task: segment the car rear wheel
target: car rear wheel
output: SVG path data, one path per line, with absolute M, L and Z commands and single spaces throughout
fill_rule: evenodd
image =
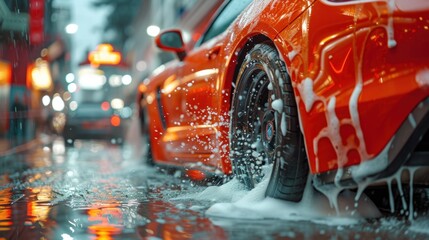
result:
M 308 166 L 306 158 L 302 135 L 300 131 L 297 109 L 290 80 L 285 65 L 274 48 L 265 44 L 258 44 L 246 56 L 239 70 L 236 87 L 233 98 L 230 131 L 231 158 L 235 175 L 248 189 L 252 188 L 264 178 L 263 167 L 269 164 L 273 164 L 273 169 L 266 193 L 267 196 L 292 201 L 301 201 L 308 174 Z

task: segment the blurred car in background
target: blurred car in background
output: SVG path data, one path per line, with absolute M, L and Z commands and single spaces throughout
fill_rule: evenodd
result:
M 75 139 L 104 139 L 110 141 L 115 144 L 121 144 L 123 143 L 129 120 L 132 115 L 132 104 L 134 104 L 134 98 L 124 96 L 130 96 L 128 93 L 132 79 L 128 72 L 128 67 L 122 63 L 119 53 L 113 51 L 113 47 L 108 44 L 100 44 L 96 50 L 89 54 L 88 62 L 83 62 L 80 66 L 76 83 L 72 82 L 68 85 L 68 89 L 71 94 L 67 107 L 65 124 L 63 134 L 66 145 L 73 145 Z
M 266 174 L 263 170 L 266 165 L 273 164 L 266 195 L 292 201 L 299 201 L 302 197 L 309 171 L 314 177 L 313 182 L 320 189 L 325 186 L 338 194 L 337 189 L 364 187 L 379 180 L 393 176 L 403 166 L 413 166 L 424 172 L 411 172 L 411 184 L 427 183 L 428 150 L 429 106 L 429 47 L 423 39 L 428 39 L 429 2 L 400 0 L 382 1 L 371 0 L 255 1 L 228 0 L 190 51 L 184 42 L 182 32 L 178 29 L 165 31 L 156 38 L 157 45 L 162 49 L 176 52 L 179 60 L 167 64 L 144 82 L 145 107 L 149 118 L 148 122 L 153 160 L 156 164 L 183 168 L 191 178 L 202 179 L 214 175 L 234 175 L 250 189 L 260 182 Z M 401 185 L 401 173 L 396 182 Z
M 124 120 L 110 106 L 108 101 L 97 103 L 93 102 L 80 104 L 78 108 L 74 111 L 66 114 L 66 120 L 63 132 L 64 141 L 67 146 L 73 146 L 75 139 L 102 139 L 109 140 L 115 144 L 122 144 L 123 142 L 125 128 Z

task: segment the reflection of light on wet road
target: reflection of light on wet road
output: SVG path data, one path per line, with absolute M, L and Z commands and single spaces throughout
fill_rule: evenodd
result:
M 191 206 L 180 203 L 176 204 L 161 200 L 151 199 L 151 201 L 139 204 L 138 213 L 149 220 L 146 225 L 138 227 L 138 231 L 139 237 L 146 239 L 200 239 L 204 238 L 209 239 L 227 239 L 227 233 L 220 227 L 216 226 L 207 218 L 202 216 L 201 212 L 190 210 Z
M 396 223 L 398 232 L 391 231 L 391 226 L 380 223 L 365 223 L 351 227 L 343 226 L 338 232 L 338 226 L 317 225 L 309 221 L 301 222 L 293 222 L 280 219 L 266 220 L 227 219 L 223 216 L 219 217 L 207 217 L 207 210 L 216 203 L 233 201 L 230 192 L 226 195 L 221 191 L 209 191 L 215 189 L 191 184 L 188 180 L 179 179 L 147 166 L 131 145 L 117 146 L 106 142 L 77 140 L 74 147 L 64 149 L 64 142 L 61 137 L 23 154 L 16 154 L 5 160 L 1 158 L 0 179 L 0 239 L 105 239 L 265 239 L 289 238 L 302 239 L 330 239 L 359 234 L 362 239 L 374 239 L 376 230 L 381 238 L 400 237 L 404 239 L 418 239 L 428 235 L 414 231 L 404 235 L 407 226 L 401 222 Z M 204 198 L 190 197 L 204 194 Z
M 11 220 L 12 214 L 10 207 L 11 202 L 12 192 L 10 188 L 0 190 L 0 233 L 4 231 L 6 231 L 10 230 L 13 223 Z
M 45 187 L 36 187 L 27 191 L 29 191 L 29 195 L 32 199 L 35 198 L 33 201 L 29 201 L 27 204 L 28 211 L 27 215 L 28 215 L 30 221 L 34 223 L 37 222 L 44 222 L 48 220 L 49 216 L 50 208 L 51 210 L 50 202 L 52 199 L 52 188 L 48 186 L 43 186 Z
M 10 157 L 8 161 L 1 162 L 8 168 L 2 168 L 0 175 L 0 239 L 15 239 L 18 232 L 20 238 L 37 239 L 41 238 L 58 239 L 81 239 L 82 234 L 86 240 L 90 235 L 97 239 L 110 239 L 114 236 L 122 233 L 124 228 L 130 228 L 141 223 L 140 217 L 135 214 L 138 203 L 145 199 L 144 188 L 137 188 L 128 178 L 132 176 L 137 176 L 136 171 L 144 173 L 146 167 L 142 165 L 140 159 L 124 159 L 124 148 L 130 157 L 130 147 L 121 147 L 98 141 L 77 141 L 76 148 L 65 148 L 62 138 L 56 138 L 49 144 L 45 144 L 25 154 Z M 141 176 L 143 184 L 146 179 Z M 130 161 L 138 161 L 131 164 Z M 70 218 L 64 216 L 75 216 Z
M 112 239 L 111 235 L 112 236 L 117 235 L 122 232 L 122 228 L 124 227 L 122 209 L 118 208 L 119 204 L 113 204 L 109 207 L 105 207 L 100 209 L 97 208 L 93 209 L 89 209 L 87 212 L 90 225 L 88 228 L 89 232 L 96 235 L 95 239 L 100 240 L 105 240 Z
M 65 148 L 63 140 L 59 138 L 58 138 L 54 140 L 52 144 L 52 151 L 54 155 L 61 155 L 65 153 Z

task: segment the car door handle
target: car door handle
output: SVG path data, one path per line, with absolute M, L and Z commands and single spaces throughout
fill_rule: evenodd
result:
M 209 51 L 207 55 L 208 59 L 210 59 L 211 60 L 216 58 L 220 51 L 221 47 L 222 46 L 218 45 L 216 46 L 209 50 Z

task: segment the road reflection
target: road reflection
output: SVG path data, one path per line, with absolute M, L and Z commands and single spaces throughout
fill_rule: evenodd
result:
M 13 224 L 12 219 L 12 210 L 9 206 L 11 205 L 12 193 L 11 189 L 9 188 L 7 189 L 0 190 L 0 232 L 10 231 Z
M 153 199 L 153 200 L 140 204 L 138 210 L 138 214 L 148 219 L 148 223 L 143 226 L 138 226 L 137 229 L 139 236 L 144 239 L 151 239 L 155 238 L 166 239 L 226 239 L 227 235 L 222 228 L 215 225 L 207 218 L 203 216 L 200 212 L 188 209 L 190 207 L 183 204 L 174 205 L 162 200 Z
M 377 239 L 390 239 L 394 238 L 409 239 L 427 239 L 427 232 L 417 232 L 423 228 L 419 224 L 427 225 L 427 217 L 421 218 L 420 222 L 411 223 L 417 230 L 410 231 L 410 226 L 398 219 L 382 219 L 351 226 L 340 226 L 325 224 L 318 224 L 307 221 L 289 221 L 277 219 L 242 220 L 206 216 L 206 210 L 215 202 L 208 200 L 182 197 L 192 196 L 205 190 L 205 186 L 194 186 L 188 181 L 165 174 L 155 168 L 148 166 L 125 145 L 121 147 L 104 143 L 89 141 L 77 141 L 74 148 L 65 148 L 62 140 L 55 139 L 48 144 L 17 154 L 0 158 L 0 240 L 11 239 L 57 239 L 68 240 L 95 239 L 99 240 L 116 239 L 297 239 Z
M 141 159 L 133 159 L 127 148 L 98 142 L 76 142 L 75 148 L 65 148 L 62 140 L 54 139 L 51 143 L 21 154 L 17 154 L 1 160 L 4 167 L 0 172 L 0 239 L 93 239 L 102 240 L 122 238 L 129 239 L 200 239 L 223 239 L 227 237 L 222 228 L 214 225 L 199 211 L 190 210 L 184 203 L 174 204 L 162 198 L 163 192 L 181 192 L 182 180 L 161 173 L 155 169 L 146 166 Z
M 120 204 L 111 204 L 111 206 L 100 209 L 96 208 L 97 209 L 88 209 L 86 213 L 88 215 L 88 219 L 90 224 L 88 228 L 89 233 L 94 234 L 97 240 L 108 240 L 113 238 L 111 237 L 121 233 L 124 226 L 123 216 L 122 211 L 118 206 Z

